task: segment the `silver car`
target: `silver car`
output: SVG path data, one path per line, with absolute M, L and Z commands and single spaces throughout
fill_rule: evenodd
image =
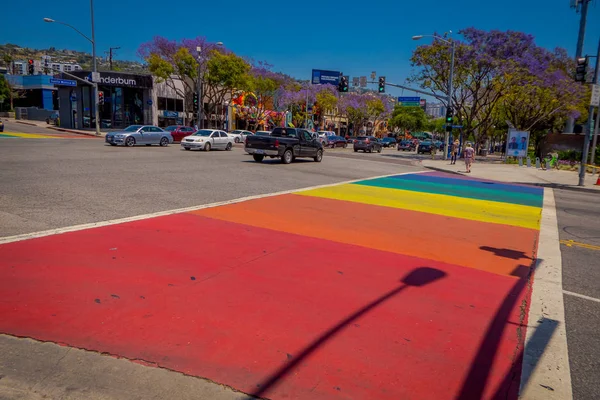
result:
M 145 145 L 149 146 L 155 144 L 163 146 L 173 143 L 173 138 L 170 132 L 164 130 L 158 127 L 149 125 L 131 125 L 123 130 L 114 132 L 107 133 L 104 141 L 112 146 L 122 145 L 130 147 L 137 145 Z
M 181 147 L 187 150 L 195 149 L 209 151 L 212 149 L 223 149 L 229 151 L 233 148 L 233 139 L 225 132 L 220 130 L 206 129 L 202 129 L 189 136 L 184 137 L 181 142 Z

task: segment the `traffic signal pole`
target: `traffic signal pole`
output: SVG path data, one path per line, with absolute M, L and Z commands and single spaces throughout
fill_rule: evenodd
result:
M 590 104 L 587 125 L 587 131 L 585 136 L 581 162 L 579 174 L 579 179 L 578 186 L 584 186 L 585 182 L 586 165 L 588 160 L 588 153 L 590 150 L 590 140 L 592 136 L 594 128 L 593 122 L 594 110 L 597 105 Z M 598 76 L 600 69 L 600 40 L 597 53 L 595 69 L 593 81 L 593 85 L 596 85 L 598 82 Z M 600 118 L 600 111 L 599 114 L 596 118 Z
M 456 41 L 452 40 L 451 45 L 451 59 L 449 75 L 448 86 L 448 90 L 447 105 L 448 109 L 452 109 L 453 85 L 454 66 L 455 50 L 455 42 Z M 449 143 L 449 135 L 450 131 L 446 128 L 445 134 L 444 155 L 443 159 L 446 160 L 448 159 Z

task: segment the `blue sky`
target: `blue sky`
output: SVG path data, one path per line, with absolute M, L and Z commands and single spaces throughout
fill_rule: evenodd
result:
M 564 47 L 574 56 L 580 15 L 568 7 L 570 0 L 504 0 L 496 1 L 474 0 L 385 1 L 381 0 L 364 1 L 348 0 L 344 2 L 327 0 L 315 2 L 247 1 L 178 1 L 173 3 L 154 0 L 96 0 L 95 9 L 97 50 L 100 56 L 110 47 L 120 46 L 117 59 L 137 59 L 136 51 L 139 45 L 157 35 L 175 39 L 205 36 L 212 41 L 220 41 L 238 54 L 269 62 L 278 70 L 299 78 L 310 79 L 311 69 L 337 70 L 351 76 L 369 75 L 372 70 L 386 76 L 388 82 L 401 83 L 411 74 L 409 58 L 413 49 L 421 42 L 412 41 L 410 36 L 451 30 L 455 32 L 471 26 L 486 30 L 494 29 L 524 31 L 535 36 L 537 44 L 547 48 Z M 29 0 L 25 2 L 10 1 L 3 4 L 0 28 L 0 41 L 35 48 L 68 48 L 91 52 L 91 44 L 66 27 L 42 22 L 44 16 L 72 24 L 86 34 L 90 32 L 90 15 L 88 2 L 79 0 L 64 0 L 57 2 Z M 600 4 L 591 2 L 584 52 L 595 55 L 600 35 Z M 401 95 L 401 90 L 388 87 L 390 94 Z

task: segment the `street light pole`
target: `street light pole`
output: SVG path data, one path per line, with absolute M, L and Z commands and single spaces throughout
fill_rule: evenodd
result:
M 92 48 L 93 76 L 97 74 L 97 69 L 96 46 L 95 36 L 94 19 L 94 13 L 93 0 L 90 0 L 91 23 L 92 43 Z M 96 135 L 100 137 L 100 128 L 99 107 L 99 103 L 98 82 L 94 82 L 94 92 L 95 114 L 95 127 Z
M 91 38 L 84 34 L 76 28 L 69 24 L 64 22 L 56 21 L 50 18 L 43 18 L 43 21 L 49 23 L 57 23 L 69 27 L 75 31 L 87 40 L 92 44 L 92 53 L 93 75 L 96 75 L 97 71 L 96 47 L 95 36 L 94 21 L 94 17 L 93 0 L 90 0 L 91 22 L 91 30 L 92 36 Z M 92 78 L 92 82 L 94 89 L 95 117 L 96 122 L 95 125 L 96 135 L 100 135 L 99 115 L 98 92 L 98 82 L 93 82 Z
M 448 84 L 447 93 L 447 107 L 452 108 L 453 87 L 453 83 L 455 52 L 455 41 L 445 39 L 436 35 L 416 35 L 411 38 L 414 40 L 418 40 L 424 37 L 431 37 L 443 41 L 451 46 L 451 59 L 450 63 Z M 449 132 L 446 128 L 445 135 L 444 154 L 443 159 L 447 160 L 448 156 L 449 144 Z
M 198 66 L 197 92 L 198 98 L 198 125 L 199 129 L 203 129 L 203 93 L 202 89 L 203 83 L 201 79 L 201 53 L 202 49 L 199 45 L 196 49 L 198 54 L 197 56 Z
M 590 104 L 589 109 L 587 127 L 587 131 L 585 135 L 584 144 L 581 163 L 580 167 L 579 176 L 578 186 L 584 186 L 585 182 L 585 176 L 587 165 L 589 148 L 594 129 L 593 121 L 595 105 Z M 595 70 L 593 81 L 593 85 L 596 85 L 598 82 L 600 70 L 600 41 L 599 41 Z M 599 114 L 596 118 L 600 118 L 600 111 Z

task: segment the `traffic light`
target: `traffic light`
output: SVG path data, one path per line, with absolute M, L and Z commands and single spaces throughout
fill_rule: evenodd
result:
M 447 109 L 445 122 L 446 126 L 446 131 L 448 132 L 452 132 L 453 118 L 453 109 L 450 107 Z
M 589 62 L 589 58 L 586 56 L 587 57 L 582 57 L 577 59 L 577 61 L 575 76 L 575 81 L 578 82 L 585 82 L 586 80 L 586 74 Z
M 34 61 L 33 59 L 29 59 L 28 62 L 28 73 L 29 75 L 33 75 L 34 73 Z
M 385 93 L 385 87 L 386 81 L 385 83 L 386 78 L 384 76 L 380 76 L 382 77 L 379 77 L 379 86 L 378 91 L 379 89 L 379 93 Z
M 348 92 L 349 78 L 348 76 L 342 76 L 341 75 L 339 84 L 338 89 L 339 92 Z
M 98 94 L 98 105 L 103 105 L 104 103 L 104 93 L 101 91 L 99 91 Z
M 198 93 L 193 93 L 193 111 L 195 112 L 199 111 L 199 98 Z

